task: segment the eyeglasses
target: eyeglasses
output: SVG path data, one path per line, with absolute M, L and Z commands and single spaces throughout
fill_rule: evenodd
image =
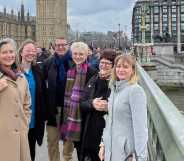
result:
M 69 44 L 65 43 L 67 44 L 55 44 L 56 47 L 65 47 Z
M 105 65 L 112 65 L 112 62 L 110 62 L 100 61 L 100 64 Z

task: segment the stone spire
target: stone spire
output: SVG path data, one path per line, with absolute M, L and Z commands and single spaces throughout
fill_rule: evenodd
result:
M 4 15 L 5 17 L 7 13 L 6 12 L 6 7 L 4 7 Z
M 21 2 L 21 12 L 20 10 L 21 17 L 21 21 L 25 21 L 24 13 L 25 11 L 24 12 L 24 7 L 23 0 Z
M 28 10 L 27 15 L 27 21 L 31 20 L 30 19 L 30 15 Z

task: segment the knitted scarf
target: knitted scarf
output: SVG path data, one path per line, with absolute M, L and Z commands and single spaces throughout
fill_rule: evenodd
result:
M 67 75 L 67 81 L 65 90 L 64 107 L 63 113 L 64 117 L 63 118 L 63 122 L 60 128 L 61 138 L 63 140 L 78 141 L 80 140 L 81 122 L 81 116 L 79 104 L 80 98 L 83 96 L 85 83 L 88 66 L 86 63 L 84 63 L 77 67 L 68 70 Z

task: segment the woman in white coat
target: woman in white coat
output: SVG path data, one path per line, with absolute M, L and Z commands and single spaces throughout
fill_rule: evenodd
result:
M 111 81 L 110 80 L 111 93 L 108 104 L 108 115 L 106 119 L 106 126 L 103 133 L 103 141 L 100 146 L 101 146 L 99 154 L 101 160 L 108 161 L 134 161 L 134 159 L 141 161 L 147 161 L 147 142 L 148 138 L 147 119 L 147 105 L 145 92 L 141 86 L 137 84 L 138 79 L 136 69 L 136 61 L 134 57 L 129 54 L 125 54 L 118 56 L 115 60 Z
M 15 64 L 16 56 L 16 49 L 15 44 L 13 40 L 8 38 L 0 41 L 0 120 L 0 160 L 5 161 L 31 161 L 28 140 L 28 131 L 30 116 L 30 103 L 31 103 L 29 91 L 28 84 L 23 74 L 17 69 Z

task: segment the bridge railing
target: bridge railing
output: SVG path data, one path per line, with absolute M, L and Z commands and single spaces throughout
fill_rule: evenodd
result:
M 176 107 L 162 91 L 143 69 L 138 63 L 138 72 L 140 76 L 140 83 L 141 85 L 144 89 L 146 93 L 148 102 L 148 115 L 149 137 L 148 146 L 149 154 L 149 161 L 184 161 L 184 116 L 178 111 Z

